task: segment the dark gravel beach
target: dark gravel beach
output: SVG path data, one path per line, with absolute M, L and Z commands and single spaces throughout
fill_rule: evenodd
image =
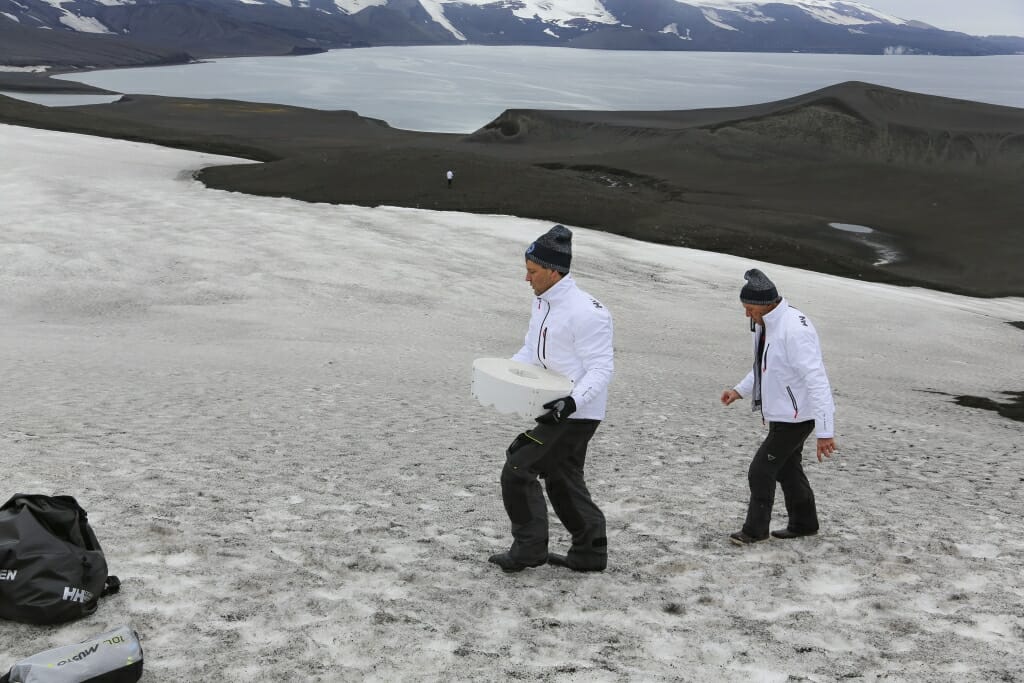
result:
M 852 81 L 787 100 L 740 108 L 661 112 L 611 112 L 508 110 L 487 126 L 469 135 L 410 132 L 346 111 L 329 112 L 276 105 L 132 95 L 115 103 L 52 109 L 0 97 L 0 122 L 101 135 L 244 157 L 267 163 L 208 168 L 198 176 L 209 187 L 309 201 L 517 215 L 608 231 L 643 240 L 726 253 L 859 279 L 924 287 L 982 297 L 1024 296 L 1024 191 L 1024 110 L 911 93 Z M 872 232 L 835 229 L 830 223 L 868 226 Z M 456 181 L 448 188 L 443 174 L 454 169 Z

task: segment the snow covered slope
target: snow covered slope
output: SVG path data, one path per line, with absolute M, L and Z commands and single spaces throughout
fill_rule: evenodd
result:
M 5 190 L 0 326 L 0 449 L 7 491 L 73 494 L 82 505 L 123 588 L 89 617 L 53 629 L 0 621 L 0 665 L 101 632 L 108 624 L 131 623 L 147 647 L 145 683 L 401 681 L 944 681 L 1020 681 L 1024 558 L 1021 423 L 956 404 L 947 393 L 998 397 L 1024 377 L 1020 299 L 983 300 L 836 278 L 730 256 L 639 242 L 588 230 L 575 230 L 573 267 L 581 284 L 615 315 L 616 369 L 608 413 L 587 454 L 588 485 L 607 516 L 611 566 L 601 575 L 579 575 L 550 565 L 507 576 L 485 561 L 511 542 L 498 483 L 506 444 L 529 423 L 479 406 L 469 393 L 469 370 L 475 357 L 510 354 L 521 344 L 533 297 L 522 277 L 522 250 L 551 224 L 509 217 L 316 204 L 208 190 L 191 179 L 195 168 L 234 160 L 95 137 L 0 126 L 0 186 Z M 762 267 L 819 328 L 836 397 L 840 452 L 826 463 L 803 457 L 819 502 L 820 536 L 736 549 L 725 538 L 743 522 L 749 456 L 765 431 L 746 405 L 722 408 L 717 396 L 749 368 L 750 340 L 737 292 L 746 268 Z M 566 549 L 569 537 L 552 515 L 551 550 Z M 775 526 L 785 526 L 785 508 L 778 496 Z

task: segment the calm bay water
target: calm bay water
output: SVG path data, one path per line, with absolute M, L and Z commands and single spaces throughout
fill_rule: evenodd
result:
M 311 56 L 225 59 L 190 65 L 103 71 L 61 76 L 117 92 L 200 98 L 221 98 L 294 105 L 328 110 L 349 109 L 404 129 L 464 133 L 480 128 L 508 108 L 619 110 L 671 110 L 744 105 L 786 98 L 847 80 L 859 80 L 918 92 L 1024 108 L 1024 56 L 965 57 L 673 52 L 626 52 L 527 47 L 439 46 L 371 48 L 333 51 Z

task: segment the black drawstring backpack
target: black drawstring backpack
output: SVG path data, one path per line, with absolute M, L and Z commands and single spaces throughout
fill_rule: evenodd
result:
M 97 609 L 99 597 L 117 592 L 121 584 L 116 576 L 109 576 L 104 554 L 88 521 L 86 513 L 73 497 L 17 494 L 0 507 L 0 618 L 39 625 L 63 623 L 92 614 Z

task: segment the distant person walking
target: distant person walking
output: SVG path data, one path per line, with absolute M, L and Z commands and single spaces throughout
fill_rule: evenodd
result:
M 614 371 L 612 316 L 603 305 L 578 288 L 570 272 L 572 231 L 558 224 L 531 244 L 526 251 L 526 277 L 536 296 L 524 345 L 512 359 L 546 368 L 572 379 L 571 394 L 543 405 L 547 411 L 536 418 L 536 426 L 518 435 L 508 448 L 500 480 L 504 506 L 510 520 L 513 540 L 509 551 L 493 555 L 488 560 L 509 573 L 549 563 L 579 571 L 603 571 L 607 564 L 607 541 L 604 515 L 593 501 L 583 478 L 588 444 L 604 417 L 609 387 Z M 548 498 L 558 518 L 573 537 L 567 555 L 548 554 L 548 507 L 538 477 L 543 478 Z
M 777 481 L 781 485 L 788 514 L 788 526 L 784 529 L 771 531 L 772 536 L 783 539 L 814 535 L 819 529 L 814 495 L 801 464 L 803 444 L 812 431 L 816 433 L 818 462 L 836 451 L 834 436 L 834 404 L 822 357 L 818 335 L 808 318 L 779 295 L 773 282 L 760 270 L 752 269 L 743 274 L 746 282 L 740 293 L 740 300 L 750 321 L 754 350 L 753 368 L 738 385 L 723 392 L 720 400 L 726 406 L 745 396 L 751 397 L 753 412 L 760 411 L 769 428 L 768 435 L 755 454 L 748 470 L 750 497 L 745 521 L 741 530 L 730 535 L 734 544 L 745 545 L 768 539 Z
M 447 170 L 446 175 L 447 185 L 449 189 L 452 187 L 454 176 L 453 170 Z

